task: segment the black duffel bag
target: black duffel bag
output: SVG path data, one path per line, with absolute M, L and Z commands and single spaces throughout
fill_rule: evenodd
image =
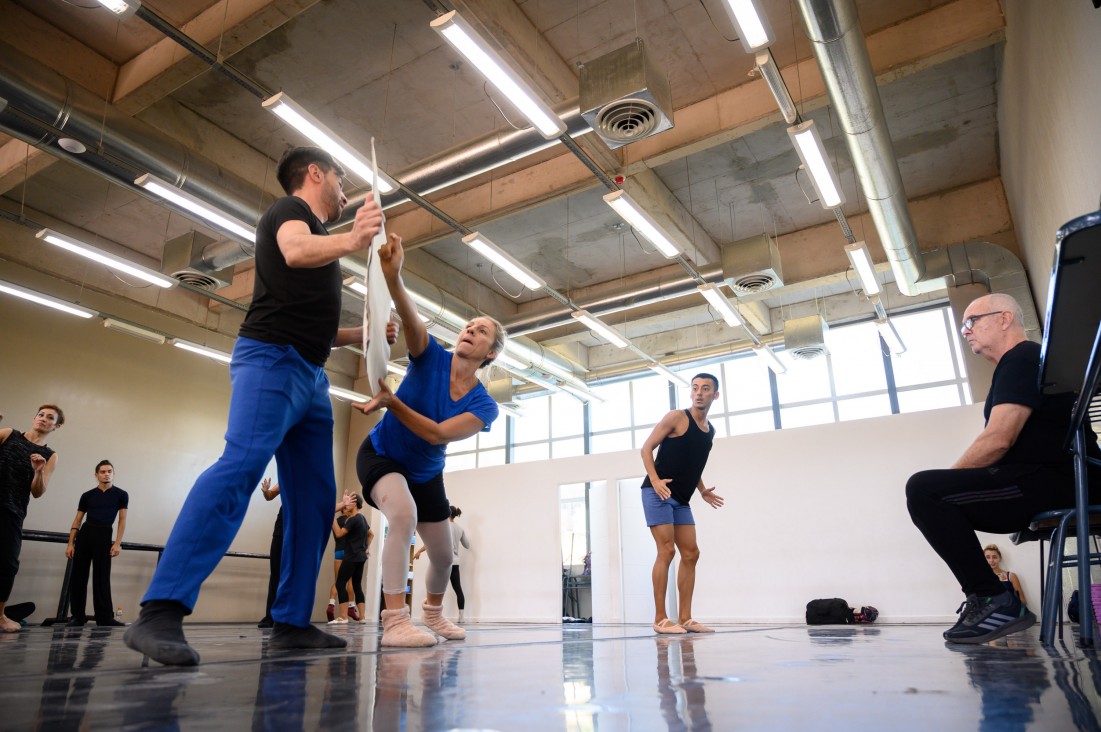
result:
M 852 609 L 845 600 L 838 598 L 830 599 L 816 599 L 809 602 L 806 607 L 806 624 L 811 625 L 850 624 L 854 622 Z

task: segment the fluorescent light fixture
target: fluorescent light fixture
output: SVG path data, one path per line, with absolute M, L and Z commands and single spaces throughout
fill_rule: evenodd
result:
M 896 355 L 901 355 L 906 352 L 906 348 L 892 322 L 888 319 L 876 320 L 876 325 L 880 335 L 892 353 Z
M 475 232 L 462 238 L 462 242 L 502 269 L 528 289 L 534 291 L 541 290 L 546 286 L 546 282 L 521 263 L 479 232 Z
M 641 207 L 623 190 L 618 190 L 603 196 L 603 200 L 646 239 L 654 245 L 663 256 L 671 258 L 681 254 L 681 249 Z
M 593 316 L 588 311 L 580 310 L 572 313 L 572 317 L 576 319 L 605 340 L 614 346 L 620 348 L 624 348 L 628 346 L 628 341 L 608 326 Z
M 89 318 L 99 315 L 96 311 L 46 295 L 0 280 L 0 291 L 10 295 L 83 318 Z
M 346 401 L 358 402 L 362 403 L 371 401 L 372 397 L 353 391 L 330 385 L 329 390 L 330 395 L 338 399 Z
M 459 338 L 459 334 L 455 331 L 440 322 L 435 322 L 428 327 L 428 333 L 433 336 L 439 338 L 450 345 L 455 345 Z
M 508 353 L 508 346 L 506 343 L 506 351 L 502 353 L 494 360 L 494 364 L 506 369 L 518 371 L 523 371 L 531 368 L 531 364 L 522 362 Z
M 870 254 L 864 241 L 859 241 L 845 246 L 845 251 L 861 282 L 862 288 L 867 296 L 879 295 L 880 289 Z
M 564 380 L 578 380 L 576 373 L 567 367 L 560 366 L 547 358 L 543 352 L 539 352 L 514 339 L 509 339 L 505 346 L 506 354 L 510 352 L 515 359 L 525 362 L 524 369 L 532 368 L 547 372 Z
M 152 193 L 201 218 L 218 228 L 236 235 L 255 244 L 255 229 L 242 223 L 194 196 L 147 173 L 137 178 L 134 183 Z
M 672 371 L 660 363 L 650 363 L 646 366 L 659 375 L 663 376 L 671 382 L 679 386 L 688 387 L 690 386 L 689 382 L 681 376 Z
M 141 5 L 140 0 L 97 0 L 101 5 L 121 18 L 126 18 L 133 14 Z
M 769 368 L 777 374 L 785 374 L 786 368 L 773 351 L 766 346 L 752 346 L 754 353 L 763 360 Z
M 712 283 L 709 283 L 698 286 L 699 290 L 708 301 L 719 313 L 727 324 L 731 327 L 738 327 L 744 325 L 744 321 L 736 310 L 733 304 L 721 291 L 718 286 Z
M 171 344 L 178 348 L 198 354 L 214 360 L 222 362 L 227 364 L 231 362 L 231 355 L 211 348 L 179 339 L 174 339 Z
M 175 279 L 145 267 L 129 262 L 122 258 L 99 250 L 75 239 L 46 228 L 39 231 L 36 237 L 73 253 L 163 288 L 171 288 L 177 284 Z
M 407 374 L 407 369 L 404 367 L 394 363 L 388 361 L 387 366 L 387 370 L 390 372 L 403 377 Z
M 347 282 L 346 286 L 357 294 L 364 296 L 368 295 L 368 289 L 362 280 L 357 279 L 353 279 L 349 282 Z
M 275 114 L 318 146 L 328 152 L 347 170 L 353 173 L 364 182 L 372 184 L 376 172 L 370 162 L 349 143 L 328 128 L 283 92 L 280 92 L 262 102 L 262 106 Z M 396 183 L 381 171 L 377 171 L 378 175 L 378 189 L 381 194 L 391 193 L 397 189 Z
M 489 44 L 455 10 L 436 18 L 430 26 L 461 54 L 520 111 L 546 139 L 557 138 L 566 132 L 566 126 L 552 110 Z
M 111 318 L 106 318 L 103 324 L 105 328 L 130 335 L 151 342 L 163 345 L 166 341 L 166 336 L 161 334 L 127 322 L 118 320 Z
M 559 390 L 567 393 L 583 402 L 598 401 L 602 402 L 604 401 L 591 392 L 568 383 L 561 383 L 556 386 Z
M 515 418 L 521 418 L 524 416 L 522 411 L 516 407 L 502 403 L 498 403 L 498 408 L 502 411 L 510 415 Z
M 760 12 L 754 0 L 725 0 L 724 7 L 733 22 L 740 37 L 741 42 L 747 53 L 752 53 L 770 45 L 773 41 L 770 28 L 765 18 Z
M 756 63 L 761 74 L 773 95 L 786 122 L 790 125 L 795 123 L 798 118 L 797 109 L 773 56 L 768 48 L 756 54 Z
M 808 120 L 800 124 L 787 127 L 787 133 L 793 144 L 804 167 L 808 172 L 822 207 L 827 209 L 836 207 L 845 200 L 835 171 L 825 155 L 823 143 L 813 120 Z

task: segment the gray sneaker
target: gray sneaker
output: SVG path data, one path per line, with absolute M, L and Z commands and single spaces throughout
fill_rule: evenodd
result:
M 1036 617 L 1020 601 L 1015 593 L 1006 592 L 993 597 L 970 595 L 960 608 L 960 618 L 954 627 L 944 633 L 944 640 L 955 643 L 979 644 L 988 642 L 1012 633 L 1027 629 L 1035 623 Z

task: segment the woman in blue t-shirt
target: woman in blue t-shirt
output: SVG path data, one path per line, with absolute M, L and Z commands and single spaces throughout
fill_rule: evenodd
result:
M 465 631 L 442 616 L 442 600 L 450 574 L 452 559 L 449 501 L 446 496 L 442 476 L 447 444 L 486 431 L 498 415 L 498 407 L 476 376 L 479 369 L 489 365 L 503 350 L 507 334 L 499 322 L 483 315 L 470 320 L 461 333 L 453 351 L 449 353 L 430 337 L 400 276 L 404 255 L 400 237 L 391 233 L 389 241 L 378 250 L 389 293 L 405 329 L 411 364 L 396 393 L 392 393 L 380 379 L 378 395 L 368 403 L 354 405 L 366 414 L 385 407 L 386 414 L 361 445 L 357 458 L 357 473 L 369 504 L 381 510 L 390 527 L 382 548 L 383 645 L 413 647 L 435 645 L 436 637 L 413 626 L 405 606 L 410 544 L 415 530 L 425 543 L 430 563 L 425 583 L 428 596 L 422 606 L 424 624 L 447 640 L 465 638 Z

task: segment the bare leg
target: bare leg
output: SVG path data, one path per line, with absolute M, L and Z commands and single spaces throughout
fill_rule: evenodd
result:
M 665 602 L 668 586 L 668 579 L 669 567 L 675 553 L 674 528 L 672 524 L 663 524 L 650 527 L 656 544 L 657 554 L 653 568 L 652 575 L 655 609 L 655 626 L 668 618 L 665 606 Z
M 676 547 L 680 554 L 680 561 L 677 580 L 678 594 L 678 622 L 683 623 L 693 618 L 691 611 L 695 580 L 695 570 L 699 555 L 694 525 L 679 525 L 674 527 L 674 540 Z
M 329 599 L 335 601 L 337 597 L 336 578 L 339 574 L 339 571 L 342 560 L 338 559 L 334 559 L 334 582 L 331 587 L 330 592 Z

